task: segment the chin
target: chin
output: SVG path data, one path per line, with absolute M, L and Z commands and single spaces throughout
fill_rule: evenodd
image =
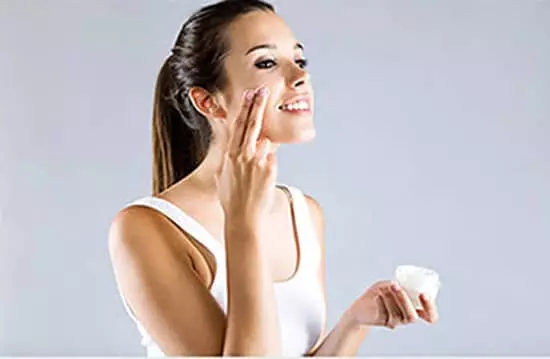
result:
M 283 114 L 279 113 L 275 114 L 272 113 L 268 115 L 267 125 L 264 131 L 266 137 L 275 143 L 284 144 L 293 144 L 306 143 L 312 141 L 316 136 L 316 132 L 313 120 L 313 115 L 310 111 L 305 113 L 293 114 Z
M 279 131 L 274 131 L 265 135 L 270 140 L 275 143 L 284 144 L 294 144 L 305 143 L 310 142 L 314 140 L 316 136 L 316 129 L 312 126 L 308 128 L 304 128 L 282 129 Z

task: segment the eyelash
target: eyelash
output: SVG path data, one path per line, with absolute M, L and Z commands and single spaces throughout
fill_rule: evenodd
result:
M 259 69 L 269 69 L 277 64 L 275 60 L 269 59 L 265 60 L 259 61 L 254 65 Z M 308 64 L 308 60 L 304 58 L 294 61 L 303 69 L 307 68 Z M 268 63 L 273 65 L 271 66 L 266 65 L 268 64 Z

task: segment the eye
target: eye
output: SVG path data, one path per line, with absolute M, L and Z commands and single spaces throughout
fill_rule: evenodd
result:
M 269 59 L 265 60 L 259 61 L 255 63 L 255 66 L 260 69 L 267 69 L 271 68 L 276 65 L 276 63 L 275 61 L 271 59 Z
M 306 68 L 308 65 L 308 60 L 304 58 L 300 59 L 299 59 L 295 61 L 301 68 Z

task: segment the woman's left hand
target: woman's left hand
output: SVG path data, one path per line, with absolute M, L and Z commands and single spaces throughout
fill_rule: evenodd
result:
M 372 286 L 360 297 L 351 306 L 346 313 L 351 321 L 362 326 L 380 326 L 394 329 L 399 326 L 413 323 L 419 318 L 432 324 L 438 321 L 438 315 L 436 305 L 423 294 L 419 295 L 423 308 L 421 309 L 415 309 L 403 288 L 393 281 L 381 281 Z
M 416 310 L 419 317 L 429 323 L 432 324 L 436 323 L 438 319 L 438 313 L 437 308 L 435 303 L 428 298 L 425 294 L 420 294 L 420 300 L 424 309 L 418 309 Z

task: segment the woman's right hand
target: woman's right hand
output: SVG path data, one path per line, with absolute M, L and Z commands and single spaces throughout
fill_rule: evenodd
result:
M 265 86 L 255 91 L 249 89 L 244 95 L 242 99 L 241 111 L 235 120 L 229 125 L 231 129 L 226 152 L 223 159 L 223 163 L 217 175 L 218 194 L 224 211 L 227 225 L 235 225 L 236 220 L 239 227 L 244 225 L 246 228 L 256 230 L 262 223 L 272 205 L 274 197 L 277 169 L 275 153 L 270 153 L 270 141 L 266 138 L 259 139 L 261 132 L 268 95 L 268 90 Z

